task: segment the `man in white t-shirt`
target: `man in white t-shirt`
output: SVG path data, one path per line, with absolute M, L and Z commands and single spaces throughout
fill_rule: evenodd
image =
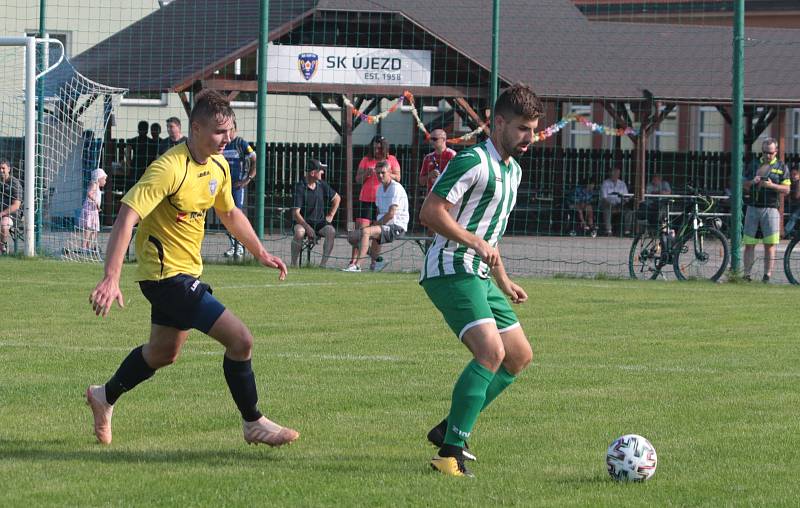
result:
M 380 161 L 374 169 L 380 181 L 376 196 L 376 206 L 378 210 L 377 220 L 367 227 L 349 232 L 348 240 L 354 248 L 354 253 L 347 268 L 342 271 L 353 272 L 361 272 L 360 260 L 366 256 L 369 249 L 371 261 L 369 270 L 377 270 L 377 259 L 380 253 L 380 246 L 403 236 L 407 230 L 409 219 L 409 207 L 407 193 L 400 183 L 393 180 L 387 161 Z
M 616 213 L 622 213 L 622 218 L 623 228 L 627 234 L 632 223 L 632 215 L 631 210 L 624 209 L 628 197 L 624 196 L 629 193 L 625 182 L 620 179 L 621 171 L 618 167 L 610 172 L 610 177 L 603 181 L 601 188 L 601 205 L 605 228 L 605 233 L 610 236 L 612 233 L 612 215 Z

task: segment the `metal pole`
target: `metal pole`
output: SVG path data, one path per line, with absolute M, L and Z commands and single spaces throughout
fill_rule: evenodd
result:
M 492 59 L 489 108 L 491 109 L 493 118 L 494 108 L 494 104 L 498 95 L 498 78 L 499 56 L 499 34 L 500 0 L 493 0 L 493 7 L 492 30 Z
M 30 257 L 35 255 L 36 231 L 34 227 L 36 167 L 35 161 L 36 153 L 36 117 L 35 113 L 36 79 L 36 42 L 35 37 L 26 37 L 25 81 L 25 160 L 24 199 L 25 236 L 25 256 Z
M 743 148 L 743 127 L 744 47 L 744 0 L 734 0 L 733 52 L 732 75 L 733 73 L 732 94 L 733 105 L 732 116 L 732 150 L 731 181 L 731 248 L 732 252 L 731 263 L 731 272 L 735 274 L 740 272 L 741 256 L 742 198 Z
M 353 173 L 353 148 L 352 143 L 353 109 L 348 105 L 343 105 L 341 118 L 342 140 L 344 155 L 345 176 L 347 200 L 346 204 L 347 226 L 348 231 L 355 226 L 353 223 L 353 204 L 357 199 L 354 195 L 353 182 L 354 178 Z M 352 95 L 347 94 L 348 101 L 352 101 Z M 380 97 L 375 99 L 380 101 Z
M 266 116 L 267 104 L 268 45 L 269 39 L 269 0 L 260 0 L 260 19 L 258 61 L 257 123 L 257 136 L 256 145 L 257 161 L 256 190 L 257 194 L 256 203 L 256 226 L 255 230 L 260 239 L 264 236 L 264 202 L 266 183 L 266 136 L 267 120 Z
M 35 215 L 36 222 L 35 227 L 35 245 L 37 248 L 40 244 L 43 220 L 43 210 L 45 197 L 44 172 L 42 154 L 37 151 L 35 156 L 36 162 L 35 171 L 37 175 L 37 181 L 42 183 L 37 190 L 38 198 L 37 197 L 38 206 L 36 206 Z M 36 146 L 42 146 L 42 127 L 44 115 L 44 86 L 46 77 L 42 76 L 37 92 L 36 137 Z M 39 32 L 38 37 L 42 39 L 46 38 L 46 0 L 40 0 Z M 45 42 L 43 51 L 37 56 L 39 73 L 44 71 L 49 63 L 45 60 L 44 55 L 48 55 L 49 45 Z M 65 47 L 62 51 L 66 51 Z

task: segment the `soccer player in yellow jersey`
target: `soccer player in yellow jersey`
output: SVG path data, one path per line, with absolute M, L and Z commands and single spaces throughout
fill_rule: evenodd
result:
M 138 223 L 136 246 L 139 286 L 151 305 L 151 328 L 149 342 L 133 350 L 106 384 L 88 386 L 86 397 L 93 413 L 95 434 L 99 443 L 108 444 L 112 441 L 111 420 L 114 404 L 121 395 L 152 376 L 160 368 L 174 363 L 192 328 L 199 329 L 225 346 L 223 369 L 225 378 L 235 403 L 242 415 L 244 438 L 248 443 L 265 443 L 273 447 L 289 443 L 300 437 L 297 431 L 269 421 L 257 408 L 257 392 L 254 374 L 251 367 L 252 334 L 242 321 L 215 299 L 209 286 L 199 280 L 202 270 L 201 249 L 206 211 L 212 206 L 229 232 L 239 239 L 261 264 L 279 270 L 279 279 L 284 280 L 287 270 L 284 261 L 266 251 L 247 219 L 232 201 L 230 168 L 221 153 L 229 141 L 235 115 L 226 99 L 214 90 L 199 93 L 190 115 L 190 135 L 187 142 L 171 148 L 149 166 L 143 176 L 124 197 L 108 243 L 104 277 L 91 294 L 90 301 L 96 314 L 107 316 L 113 303 L 124 305 L 119 283 L 124 254 L 130 241 L 133 227 Z

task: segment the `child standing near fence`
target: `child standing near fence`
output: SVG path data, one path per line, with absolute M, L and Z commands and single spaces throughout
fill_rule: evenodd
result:
M 105 186 L 107 178 L 107 174 L 101 167 L 92 171 L 91 178 L 88 188 L 86 198 L 82 207 L 79 223 L 83 236 L 82 248 L 87 251 L 97 248 L 97 236 L 100 228 L 99 215 L 102 199 L 102 193 L 101 189 Z

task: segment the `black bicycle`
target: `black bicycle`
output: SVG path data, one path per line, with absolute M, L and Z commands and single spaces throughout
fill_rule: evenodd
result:
M 785 250 L 784 257 L 784 272 L 789 282 L 796 285 L 800 285 L 800 249 L 797 248 L 798 243 L 800 243 L 800 222 L 795 222 L 797 218 L 793 218 L 791 225 L 787 225 L 788 235 L 791 239 Z
M 670 212 L 671 204 L 675 202 L 675 198 L 662 198 L 664 205 L 661 209 L 655 227 L 649 226 L 634 238 L 629 255 L 629 269 L 630 277 L 636 279 L 656 279 L 661 275 L 664 267 L 672 264 L 677 280 L 697 279 L 718 280 L 728 267 L 730 252 L 728 240 L 720 230 L 721 220 L 717 218 L 705 218 L 701 215 L 708 213 L 713 208 L 715 201 L 713 197 L 699 195 L 683 198 L 688 205 L 682 214 L 678 214 L 675 220 Z

